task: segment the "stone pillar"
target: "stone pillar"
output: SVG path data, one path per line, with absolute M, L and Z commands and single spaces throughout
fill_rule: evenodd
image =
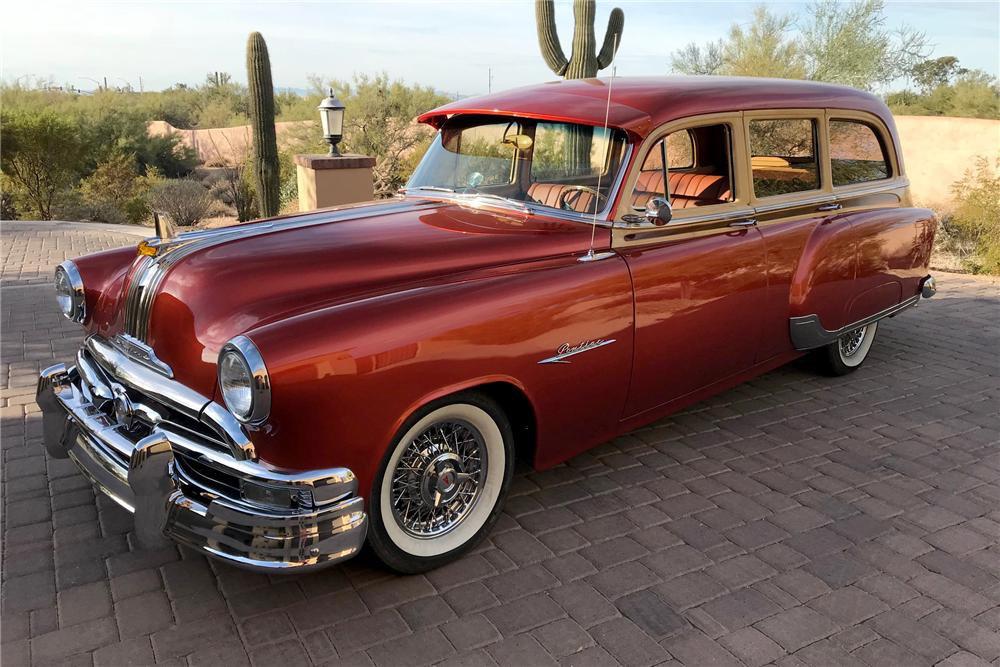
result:
M 330 156 L 326 155 L 295 155 L 294 160 L 297 171 L 299 211 L 308 211 L 332 206 L 372 200 L 374 198 L 372 170 L 375 164 L 375 158 L 361 155 Z

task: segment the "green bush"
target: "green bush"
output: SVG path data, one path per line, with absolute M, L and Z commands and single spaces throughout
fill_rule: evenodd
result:
M 92 210 L 87 219 L 94 221 L 139 224 L 148 218 L 150 213 L 146 200 L 146 195 L 149 188 L 149 181 L 137 173 L 136 159 L 133 155 L 118 154 L 112 156 L 97 166 L 93 173 L 81 181 L 79 188 L 84 204 Z
M 958 254 L 965 266 L 974 273 L 984 273 L 1000 275 L 1000 157 L 992 165 L 986 157 L 979 157 L 974 169 L 967 171 L 963 178 L 951 187 L 956 206 L 954 210 L 943 218 L 941 245 L 944 250 Z
M 198 181 L 191 179 L 175 179 L 161 181 L 151 186 L 148 197 L 148 202 L 152 210 L 165 215 L 177 226 L 192 226 L 211 215 L 216 206 L 216 202 L 208 190 Z

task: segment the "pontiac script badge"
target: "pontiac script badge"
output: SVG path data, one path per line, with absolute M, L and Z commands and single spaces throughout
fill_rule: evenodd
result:
M 554 356 L 542 360 L 538 362 L 539 364 L 560 363 L 571 363 L 568 358 L 578 354 L 616 342 L 616 339 L 595 339 L 574 344 L 564 343 L 558 347 Z

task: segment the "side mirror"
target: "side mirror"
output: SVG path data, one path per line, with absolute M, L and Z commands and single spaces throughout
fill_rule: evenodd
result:
M 654 197 L 647 203 L 645 211 L 645 216 L 648 221 L 657 226 L 663 226 L 670 222 L 672 218 L 672 209 L 671 205 L 667 199 L 659 197 Z

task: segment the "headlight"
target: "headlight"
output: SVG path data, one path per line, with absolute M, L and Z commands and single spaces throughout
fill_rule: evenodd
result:
M 85 295 L 83 281 L 75 264 L 68 260 L 58 266 L 55 273 L 55 283 L 58 305 L 63 315 L 72 321 L 79 323 L 83 322 L 86 314 Z
M 223 399 L 227 407 L 240 422 L 256 424 L 265 420 L 269 414 L 271 399 L 269 377 L 261 355 L 250 339 L 244 336 L 239 336 L 229 341 L 221 350 L 218 363 L 218 374 L 219 384 Z

